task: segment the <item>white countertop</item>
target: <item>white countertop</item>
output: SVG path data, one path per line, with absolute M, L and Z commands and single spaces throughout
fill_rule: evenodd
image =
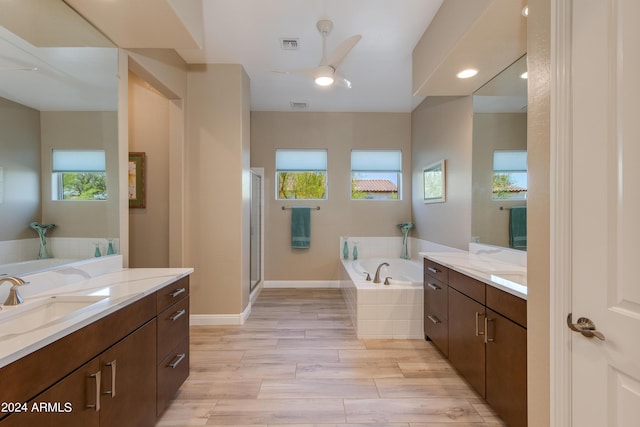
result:
M 489 285 L 526 300 L 527 298 L 527 272 L 525 267 L 497 260 L 490 257 L 475 254 L 467 252 L 421 252 L 419 255 L 483 282 Z
M 73 283 L 51 288 L 35 295 L 24 296 L 24 303 L 17 306 L 2 306 L 0 313 L 0 368 L 5 366 L 75 331 L 132 303 L 193 272 L 193 268 L 159 268 L 137 269 L 122 269 Z M 104 296 L 105 298 L 71 314 L 60 318 L 50 323 L 19 334 L 12 334 L 2 331 L 2 322 L 10 319 L 22 312 L 26 311 L 44 300 L 53 296 Z

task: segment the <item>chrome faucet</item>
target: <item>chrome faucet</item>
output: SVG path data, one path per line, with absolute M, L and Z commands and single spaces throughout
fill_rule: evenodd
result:
M 23 299 L 18 291 L 18 287 L 28 283 L 18 277 L 8 276 L 0 278 L 0 284 L 7 282 L 13 283 L 9 293 L 9 294 L 3 305 L 10 306 L 17 305 L 23 303 Z
M 389 264 L 385 262 L 383 262 L 377 267 L 373 282 L 374 283 L 381 283 L 380 276 L 380 270 L 382 266 L 389 266 Z

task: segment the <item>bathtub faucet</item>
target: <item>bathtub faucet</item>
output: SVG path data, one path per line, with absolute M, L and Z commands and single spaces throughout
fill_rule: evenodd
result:
M 10 290 L 9 295 L 3 305 L 11 306 L 9 305 L 17 305 L 22 303 L 23 299 L 18 292 L 17 287 L 26 284 L 26 282 L 20 278 L 11 276 L 9 276 L 0 278 L 0 284 L 5 282 L 9 282 L 13 284 Z
M 374 283 L 381 283 L 380 276 L 380 270 L 382 266 L 389 266 L 389 264 L 385 262 L 383 262 L 377 267 L 373 282 Z

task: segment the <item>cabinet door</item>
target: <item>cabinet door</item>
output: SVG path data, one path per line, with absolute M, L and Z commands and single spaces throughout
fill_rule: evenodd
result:
M 99 356 L 102 375 L 102 394 L 100 416 L 100 426 L 154 426 L 156 418 L 156 320 L 154 319 Z
M 4 427 L 31 427 L 36 426 L 59 427 L 90 427 L 99 425 L 99 407 L 96 407 L 96 402 L 99 397 L 100 376 L 98 360 L 94 359 L 81 367 L 24 406 L 25 413 L 14 413 L 0 424 Z
M 484 326 L 485 307 L 467 296 L 449 287 L 448 292 L 449 320 L 449 360 L 458 371 L 481 396 L 485 397 L 485 359 Z
M 486 400 L 502 419 L 511 427 L 527 426 L 527 333 L 525 329 L 510 320 L 487 308 L 486 380 Z
M 424 283 L 424 327 L 425 337 L 431 340 L 445 356 L 448 356 L 448 320 L 447 285 L 431 277 L 427 276 Z

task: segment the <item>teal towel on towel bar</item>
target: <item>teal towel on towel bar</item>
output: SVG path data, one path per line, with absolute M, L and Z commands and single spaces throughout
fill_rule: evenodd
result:
M 515 206 L 510 209 L 509 230 L 509 245 L 514 248 L 523 249 L 527 247 L 527 206 Z
M 291 248 L 310 248 L 310 213 L 311 209 L 308 207 L 291 207 Z

